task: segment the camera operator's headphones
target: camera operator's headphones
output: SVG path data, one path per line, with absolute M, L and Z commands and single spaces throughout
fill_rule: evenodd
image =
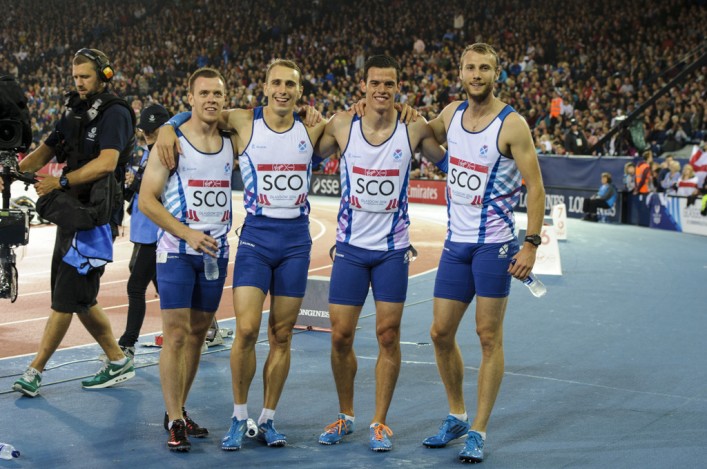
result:
M 108 61 L 97 54 L 92 50 L 87 48 L 83 48 L 76 52 L 75 56 L 81 55 L 86 57 L 92 61 L 95 64 L 98 76 L 101 81 L 106 83 L 110 81 L 113 77 L 115 73 L 112 67 Z

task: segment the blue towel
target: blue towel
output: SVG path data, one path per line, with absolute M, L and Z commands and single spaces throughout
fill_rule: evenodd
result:
M 112 262 L 113 252 L 113 246 L 111 229 L 109 224 L 105 224 L 88 230 L 77 230 L 72 240 L 71 246 L 67 253 L 63 258 L 63 261 L 76 268 L 79 274 L 85 275 L 93 269 L 103 266 L 109 262 Z

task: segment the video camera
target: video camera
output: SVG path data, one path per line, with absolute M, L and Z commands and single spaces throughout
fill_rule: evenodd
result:
M 17 299 L 17 293 L 18 273 L 16 267 L 16 259 L 13 247 L 27 244 L 29 240 L 29 221 L 30 215 L 27 210 L 10 209 L 10 186 L 14 180 L 24 181 L 26 185 L 33 184 L 36 180 L 33 173 L 23 173 L 19 172 L 18 152 L 26 151 L 31 143 L 31 124 L 25 96 L 18 84 L 12 77 L 2 76 L 0 80 L 0 166 L 2 170 L 0 174 L 3 182 L 2 201 L 2 207 L 0 211 L 0 298 L 10 298 L 13 303 Z

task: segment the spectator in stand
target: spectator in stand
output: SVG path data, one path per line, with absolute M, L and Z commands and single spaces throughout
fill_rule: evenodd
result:
M 663 189 L 667 195 L 676 195 L 677 193 L 678 182 L 679 182 L 681 176 L 680 167 L 680 163 L 674 159 L 669 162 L 669 169 L 667 173 L 662 177 L 660 184 Z
M 326 162 L 323 169 L 323 174 L 330 175 L 338 175 L 340 170 L 340 152 L 337 152 L 329 157 Z
M 694 195 L 698 192 L 698 178 L 695 174 L 693 167 L 689 164 L 685 164 L 683 167 L 681 176 L 678 182 L 676 195 L 686 197 Z
M 630 162 L 624 165 L 624 171 L 623 182 L 624 184 L 623 191 L 626 192 L 632 193 L 636 186 L 636 167 L 634 163 Z
M 573 155 L 588 155 L 590 151 L 588 143 L 583 131 L 579 128 L 579 124 L 575 118 L 570 119 L 570 128 L 564 139 L 564 147 L 568 154 Z
M 598 221 L 597 210 L 600 208 L 605 209 L 609 209 L 613 207 L 617 199 L 618 193 L 612 182 L 612 175 L 606 171 L 601 174 L 601 185 L 597 193 L 589 198 L 585 198 L 583 204 L 583 209 L 584 215 L 583 220 L 596 222 Z

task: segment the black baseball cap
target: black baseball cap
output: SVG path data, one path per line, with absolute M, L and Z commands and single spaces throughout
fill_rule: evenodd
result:
M 152 132 L 168 121 L 170 117 L 169 112 L 162 106 L 158 104 L 153 104 L 146 107 L 141 113 L 138 128 L 147 132 Z

